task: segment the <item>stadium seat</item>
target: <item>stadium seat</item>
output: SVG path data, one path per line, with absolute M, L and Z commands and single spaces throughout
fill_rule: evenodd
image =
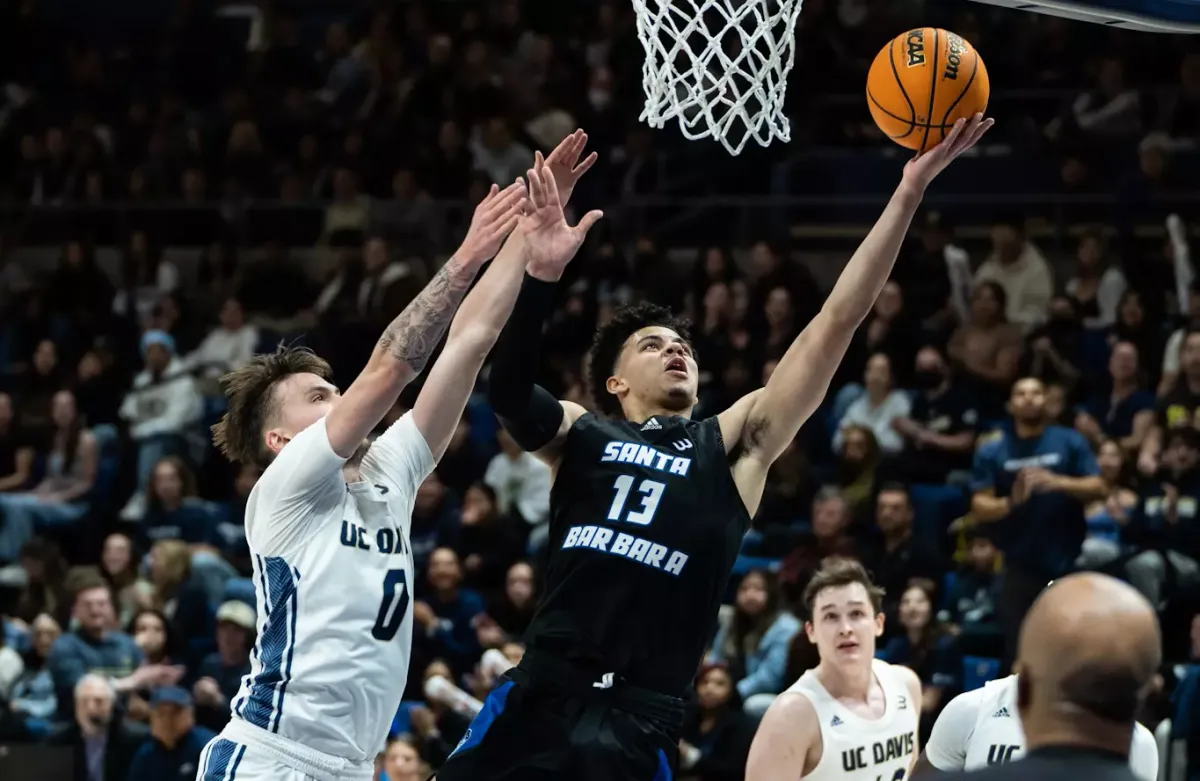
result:
M 986 683 L 999 677 L 1001 663 L 1000 659 L 974 656 L 963 656 L 962 691 L 969 691 L 980 688 Z
M 778 572 L 780 568 L 782 560 L 773 558 L 746 556 L 739 556 L 736 561 L 733 570 L 733 574 L 737 576 L 741 576 L 754 569 L 765 569 L 772 572 Z
M 407 701 L 402 701 L 394 717 L 389 735 L 393 737 L 400 734 L 411 732 L 411 723 L 410 712 L 412 708 L 425 705 L 425 703 L 419 700 L 411 700 Z

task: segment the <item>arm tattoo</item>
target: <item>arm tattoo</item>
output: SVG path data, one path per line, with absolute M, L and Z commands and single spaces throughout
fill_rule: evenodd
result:
M 477 269 L 469 268 L 452 257 L 436 274 L 418 296 L 387 326 L 377 345 L 395 359 L 408 365 L 416 375 L 422 372 L 475 278 Z

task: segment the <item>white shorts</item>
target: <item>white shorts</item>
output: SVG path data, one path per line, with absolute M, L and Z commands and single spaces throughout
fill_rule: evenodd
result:
M 374 762 L 355 762 L 318 753 L 297 744 L 235 720 L 205 747 L 200 757 L 196 781 L 372 781 L 374 774 Z

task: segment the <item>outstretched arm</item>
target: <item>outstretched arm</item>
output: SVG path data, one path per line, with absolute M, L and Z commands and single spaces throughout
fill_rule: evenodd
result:
M 586 142 L 586 135 L 578 131 L 562 142 L 545 162 L 538 153 L 534 168 L 528 172 L 529 194 L 527 213 L 516 230 L 510 236 L 497 258 L 465 300 L 451 326 L 446 346 L 432 369 L 413 410 L 414 421 L 436 460 L 441 458 L 457 425 L 481 367 L 513 310 L 532 241 L 535 252 L 544 232 L 540 227 L 542 223 L 562 219 L 562 205 L 557 198 L 551 199 L 549 189 L 555 178 L 550 168 L 565 166 L 570 173 Z M 594 216 L 580 224 L 581 237 L 595 220 Z
M 721 415 L 722 433 L 730 450 L 740 445 L 744 466 L 734 471 L 744 500 L 752 512 L 758 507 L 764 474 L 822 400 L 858 326 L 868 314 L 890 273 L 926 187 L 947 164 L 977 141 L 993 122 L 978 115 L 969 124 L 961 119 L 940 145 L 907 163 L 901 183 L 882 214 L 840 276 L 821 311 L 790 346 L 763 391 L 748 408 L 733 416 Z M 735 426 L 730 417 L 743 417 L 742 426 Z
M 378 341 L 366 366 L 346 392 L 341 403 L 330 412 L 325 421 L 330 447 L 341 457 L 348 458 L 393 405 L 402 389 L 423 370 L 481 266 L 495 254 L 501 243 L 517 223 L 524 198 L 523 183 L 517 182 L 500 192 L 494 187 L 477 209 L 466 240 L 423 290 L 386 329 Z
M 602 215 L 597 211 L 589 212 L 574 229 L 567 225 L 558 201 L 564 172 L 559 169 L 549 181 L 550 207 L 540 213 L 538 225 L 526 233 L 527 249 L 525 273 L 513 312 L 496 347 L 489 385 L 489 400 L 496 414 L 517 443 L 553 467 L 557 463 L 558 448 L 573 422 L 586 411 L 577 404 L 558 400 L 535 383 L 544 321 L 552 311 L 555 284 L 580 246 L 588 230 Z M 593 155 L 580 165 L 589 167 L 594 160 Z

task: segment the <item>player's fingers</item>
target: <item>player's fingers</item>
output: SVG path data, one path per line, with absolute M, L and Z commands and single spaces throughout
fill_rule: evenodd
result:
M 531 204 L 536 211 L 543 208 L 546 202 L 546 195 L 541 171 L 537 169 L 529 169 L 527 175 L 530 185 L 529 191 Z
M 540 151 L 535 151 L 534 168 L 541 169 L 545 164 L 545 159 Z
M 542 177 L 543 181 L 543 187 L 545 191 L 547 204 L 559 204 L 559 197 L 556 182 L 554 177 L 547 169 L 543 169 Z
M 587 158 L 573 169 L 572 174 L 577 179 L 587 172 L 595 163 L 598 159 L 598 153 L 593 151 Z
M 489 188 L 485 196 L 478 205 L 477 209 L 486 210 L 492 203 L 499 190 L 498 186 L 493 183 Z
M 502 223 L 500 225 L 494 233 L 494 240 L 498 240 L 508 235 L 517 225 L 521 218 L 517 215 L 512 215 Z
M 512 207 L 513 203 L 524 197 L 524 183 L 519 177 L 517 181 L 505 188 L 505 190 L 492 197 L 488 205 L 487 215 L 490 219 L 494 219 Z
M 577 129 L 571 136 L 572 141 L 571 152 L 569 159 L 572 163 L 577 160 L 579 156 L 583 151 L 586 146 L 587 140 L 587 134 L 581 129 Z
M 585 237 L 589 230 L 604 216 L 602 211 L 596 210 L 592 210 L 583 216 L 574 230 L 580 240 Z

